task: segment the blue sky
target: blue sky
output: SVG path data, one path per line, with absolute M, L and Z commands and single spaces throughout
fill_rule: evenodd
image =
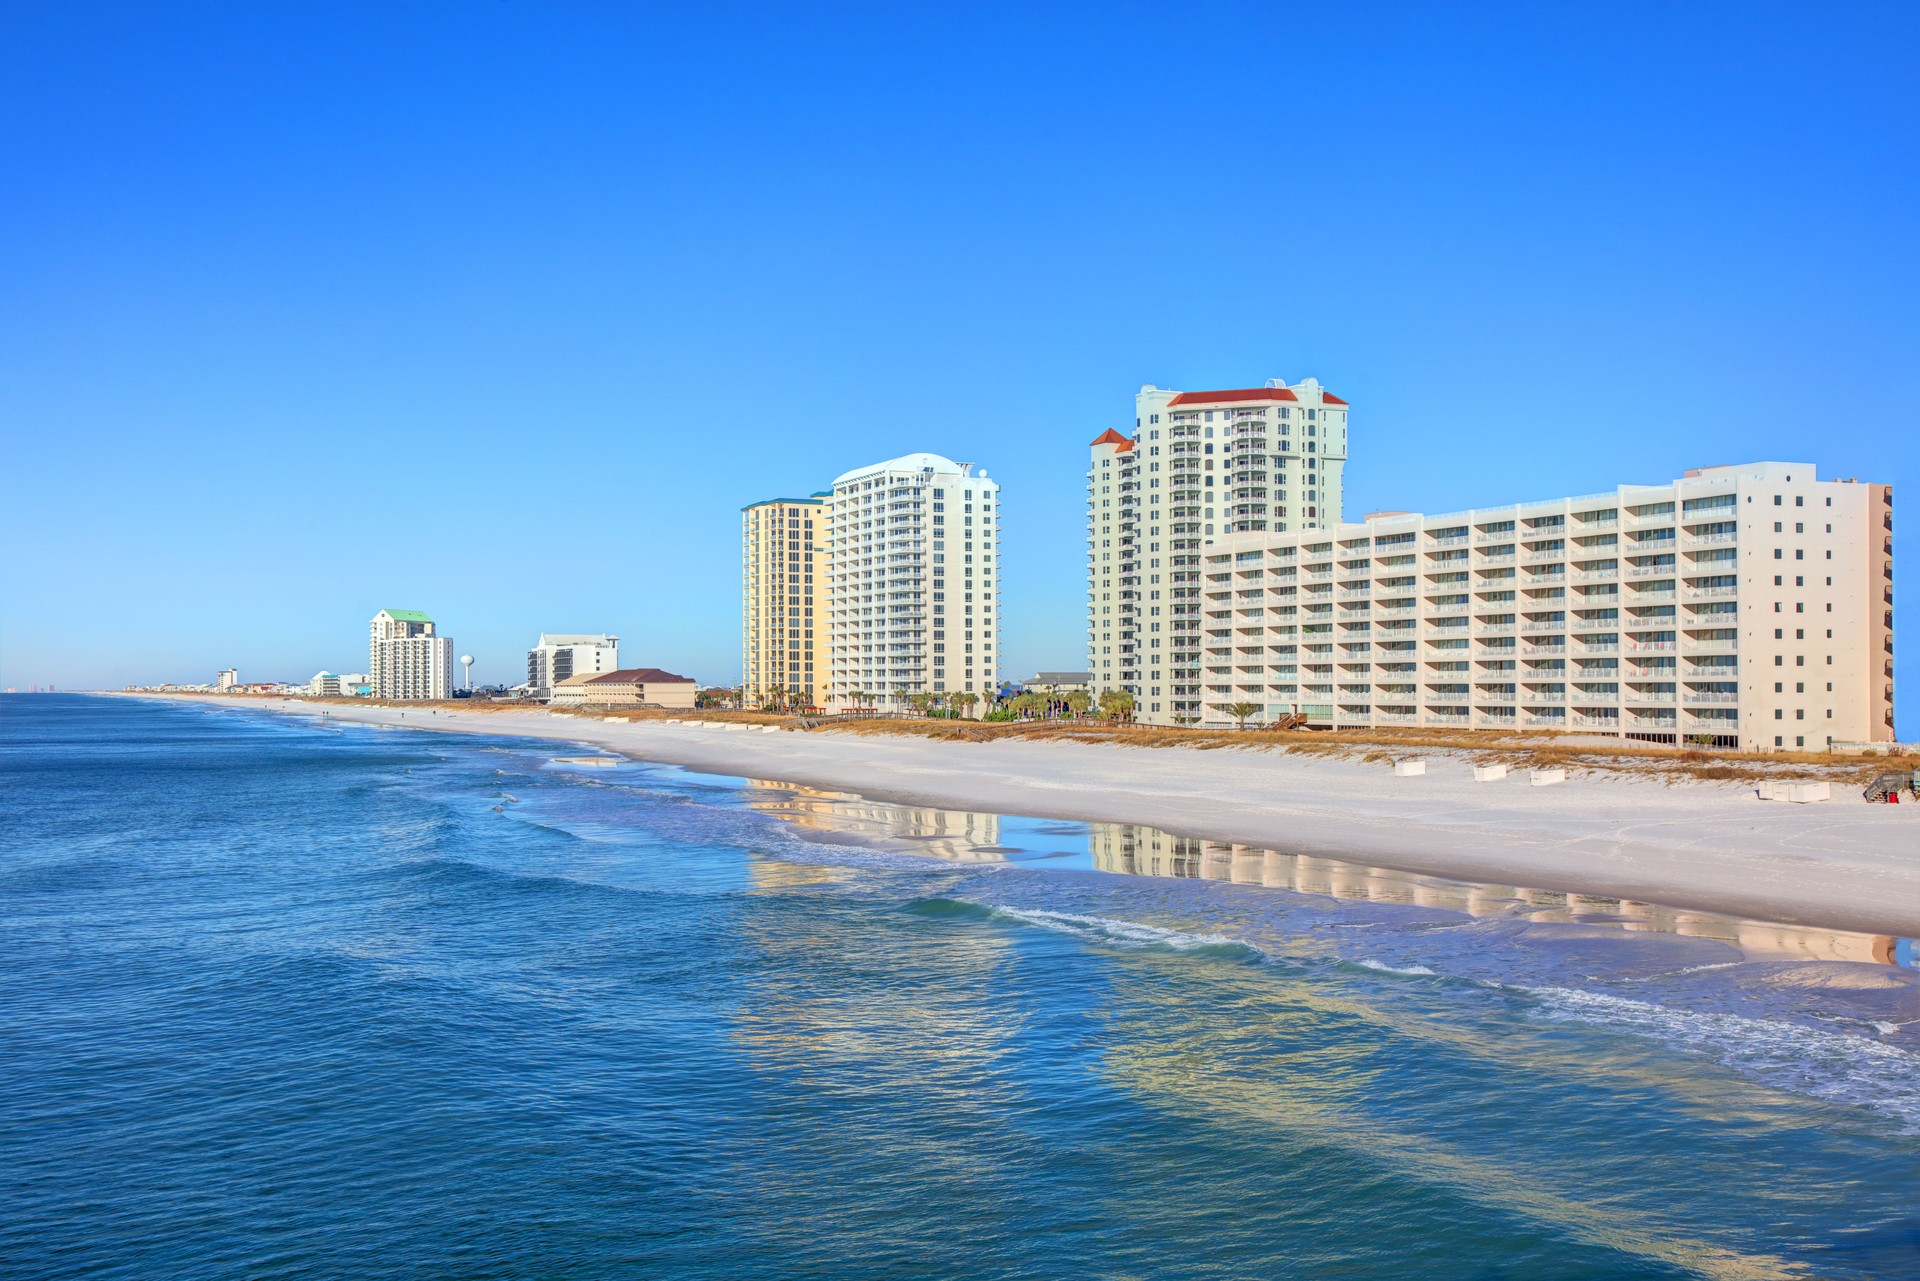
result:
M 1463 5 L 676 7 L 534 3 L 123 5 L 15 2 L 0 9 L 0 458 L 0 681 L 74 686 L 207 677 L 218 666 L 289 680 L 363 664 L 366 618 L 383 605 L 430 610 L 488 679 L 512 677 L 539 630 L 617 630 L 628 660 L 730 681 L 738 669 L 738 506 L 820 486 L 848 467 L 922 448 L 985 464 L 1005 486 L 1005 647 L 1011 675 L 1083 659 L 1082 475 L 1088 439 L 1129 420 L 1137 386 L 1221 387 L 1314 376 L 1353 403 L 1347 509 L 1446 510 L 1668 479 L 1689 466 L 1770 456 L 1910 487 L 1920 385 L 1913 5 Z

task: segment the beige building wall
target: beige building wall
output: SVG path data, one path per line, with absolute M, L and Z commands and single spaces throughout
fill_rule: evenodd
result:
M 745 701 L 750 706 L 765 702 L 776 693 L 799 692 L 810 705 L 824 705 L 828 678 L 828 647 L 825 601 L 829 570 L 824 534 L 825 504 L 822 495 L 800 499 L 772 499 L 742 508 L 742 678 Z
M 1745 750 L 1819 750 L 1834 742 L 1892 738 L 1891 497 L 1886 486 L 1817 479 L 1813 464 L 1767 462 L 1698 469 L 1669 484 L 1435 516 L 1393 513 L 1329 530 L 1236 535 L 1207 546 L 1199 564 L 1201 724 L 1231 725 L 1230 703 L 1255 703 L 1265 721 L 1296 713 L 1331 727 L 1420 726 L 1573 731 L 1674 743 L 1700 738 Z

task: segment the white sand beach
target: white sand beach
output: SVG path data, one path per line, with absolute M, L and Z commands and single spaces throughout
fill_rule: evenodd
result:
M 1920 935 L 1920 806 L 1869 806 L 1838 785 L 1832 803 L 1761 802 L 1750 785 L 1577 777 L 1552 787 L 1532 787 L 1523 771 L 1498 782 L 1475 782 L 1470 764 L 1426 750 L 1427 773 L 1397 778 L 1389 766 L 1261 751 L 1146 748 L 1054 741 L 945 742 L 910 736 L 769 732 L 742 725 L 608 722 L 535 710 L 472 712 L 278 700 L 207 699 L 240 710 L 290 712 L 413 729 L 533 737 L 588 744 L 658 763 L 837 790 L 904 803 L 1072 820 L 1134 823 L 1217 841 L 1346 859 L 1453 878 L 1574 891 L 1776 921 L 1907 937 Z

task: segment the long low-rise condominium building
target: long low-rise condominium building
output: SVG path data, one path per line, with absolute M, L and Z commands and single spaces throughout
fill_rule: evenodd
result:
M 1252 704 L 1251 724 L 1303 714 L 1308 724 L 1336 727 L 1417 726 L 1574 731 L 1666 743 L 1694 742 L 1744 750 L 1821 749 L 1836 741 L 1884 741 L 1893 738 L 1892 495 L 1888 485 L 1818 479 L 1812 464 L 1764 462 L 1698 469 L 1669 484 L 1436 516 L 1379 512 L 1354 525 L 1221 536 L 1200 553 L 1200 596 L 1163 606 L 1198 616 L 1203 640 L 1196 657 L 1170 667 L 1167 678 L 1204 690 L 1198 718 L 1151 686 L 1139 703 L 1146 721 L 1234 725 Z

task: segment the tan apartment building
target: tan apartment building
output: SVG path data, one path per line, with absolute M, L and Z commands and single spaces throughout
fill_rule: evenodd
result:
M 1298 713 L 1330 727 L 1423 726 L 1575 731 L 1663 743 L 1695 741 L 1744 750 L 1817 750 L 1837 741 L 1887 741 L 1893 737 L 1892 497 L 1889 485 L 1818 479 L 1813 464 L 1761 462 L 1694 470 L 1667 484 L 1434 516 L 1388 512 L 1329 529 L 1253 532 L 1220 538 L 1200 552 L 1191 607 L 1202 634 L 1198 654 L 1175 669 L 1203 691 L 1199 723 L 1231 726 L 1235 702 L 1258 705 L 1257 722 Z M 1148 700 L 1142 719 L 1172 722 L 1180 709 L 1169 700 Z
M 826 494 L 766 500 L 742 508 L 742 678 L 745 703 L 758 706 L 779 694 L 800 696 L 808 705 L 824 705 L 828 678 L 828 640 L 824 605 L 828 570 L 825 544 Z
M 1134 695 L 1137 714 L 1161 723 L 1202 716 L 1200 553 L 1216 539 L 1238 534 L 1298 531 L 1333 526 L 1340 521 L 1349 405 L 1310 377 L 1291 386 L 1276 378 L 1257 388 L 1181 392 L 1147 385 L 1138 392 L 1133 435 L 1109 430 L 1092 442 L 1088 486 L 1089 667 L 1094 695 L 1116 688 Z
M 697 686 L 693 679 L 654 668 L 620 670 L 586 678 L 581 688 L 584 693 L 582 704 L 587 707 L 653 707 L 671 710 L 692 709 L 696 703 Z

